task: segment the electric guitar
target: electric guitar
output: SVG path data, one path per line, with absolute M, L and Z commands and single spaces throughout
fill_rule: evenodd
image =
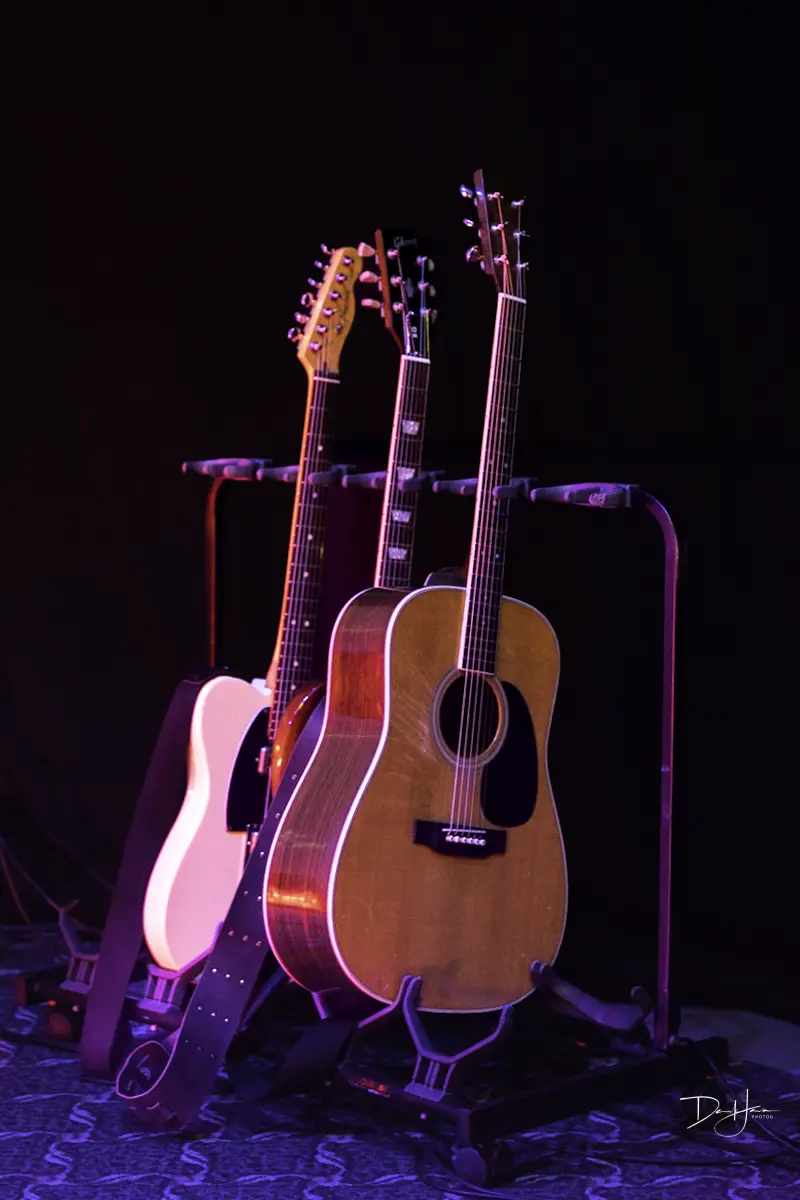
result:
M 466 588 L 431 586 L 408 593 L 372 588 L 349 601 L 337 620 L 330 647 L 326 702 L 320 738 L 280 821 L 268 859 L 264 893 L 266 927 L 274 955 L 287 974 L 312 992 L 334 989 L 393 1002 L 405 974 L 422 977 L 419 1007 L 424 1011 L 491 1011 L 520 1000 L 534 989 L 529 967 L 532 960 L 554 962 L 566 921 L 567 883 L 563 843 L 548 774 L 547 744 L 559 672 L 558 642 L 549 623 L 534 607 L 502 595 L 509 500 L 496 492 L 510 482 L 526 307 L 518 203 L 507 209 L 499 194 L 487 194 L 479 171 L 474 193 L 481 245 L 470 252 L 497 286 L 497 310 Z
M 339 359 L 355 313 L 355 286 L 369 246 L 332 251 L 322 282 L 308 280 L 316 294 L 305 292 L 301 304 L 310 311 L 295 314 L 300 328 L 289 332 L 308 377 L 307 400 L 278 635 L 271 666 L 264 684 L 252 684 L 230 676 L 215 677 L 200 691 L 193 714 L 188 752 L 188 785 L 182 808 L 160 852 L 149 881 L 143 911 L 144 934 L 150 954 L 161 968 L 180 971 L 208 952 L 242 875 L 251 839 L 263 820 L 265 807 L 290 765 L 298 740 L 323 695 L 323 684 L 310 682 L 322 558 L 327 488 L 314 480 L 330 470 L 325 422 L 328 393 L 339 384 Z

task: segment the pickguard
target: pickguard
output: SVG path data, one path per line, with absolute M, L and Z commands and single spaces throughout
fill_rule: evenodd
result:
M 245 832 L 263 822 L 267 802 L 268 776 L 260 774 L 258 770 L 259 753 L 267 740 L 267 721 L 269 709 L 265 707 L 255 717 L 242 741 L 232 773 L 228 793 L 226 815 L 226 827 L 228 832 Z
M 506 698 L 508 717 L 507 733 L 499 750 L 483 770 L 481 782 L 481 808 L 486 821 L 502 828 L 514 828 L 525 824 L 533 817 L 538 789 L 538 757 L 535 731 L 528 706 L 521 692 L 511 683 L 500 681 Z

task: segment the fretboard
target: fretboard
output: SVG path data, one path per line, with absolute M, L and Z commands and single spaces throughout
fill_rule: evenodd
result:
M 430 368 L 430 360 L 403 355 L 401 359 L 380 531 L 375 577 L 375 587 L 408 589 L 410 585 L 418 492 L 402 492 L 398 486 L 402 481 L 416 476 L 420 471 Z
M 498 299 L 488 392 L 462 628 L 459 664 L 462 669 L 487 674 L 495 673 L 499 618 L 503 589 L 509 500 L 496 500 L 492 490 L 509 483 L 512 473 L 526 306 L 525 301 L 502 293 Z
M 311 679 L 321 577 L 327 488 L 310 482 L 308 476 L 330 469 L 329 445 L 325 432 L 326 399 L 329 385 L 339 383 L 337 378 L 318 373 L 310 381 L 295 498 L 276 656 L 277 665 L 273 701 L 270 708 L 268 736 L 273 741 L 279 719 L 297 688 Z

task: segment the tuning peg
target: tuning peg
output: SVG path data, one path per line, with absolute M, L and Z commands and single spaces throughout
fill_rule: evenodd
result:
M 338 272 L 335 276 L 336 282 L 342 283 L 346 281 L 346 276 L 343 272 Z
M 317 260 L 314 263 L 315 268 L 322 271 L 326 269 L 324 264 L 321 261 Z
M 430 319 L 432 323 L 435 322 L 438 316 L 438 310 L 430 310 Z
M 392 287 L 398 288 L 402 286 L 403 281 L 401 276 L 392 276 L 390 279 L 390 283 Z
M 348 256 L 343 256 L 342 262 L 343 260 L 344 265 L 348 266 L 352 265 L 353 261 L 352 257 Z
M 370 298 L 365 298 L 361 300 L 361 305 L 368 308 L 375 309 L 380 309 L 382 306 L 381 302 L 378 300 Z
M 511 208 L 520 208 L 524 205 L 525 201 L 523 200 L 515 200 L 511 202 Z
M 460 188 L 460 193 L 462 197 L 466 199 L 470 199 L 474 198 L 474 192 L 462 184 Z
M 357 246 L 358 253 L 361 258 L 375 257 L 375 249 L 369 245 L 362 242 Z
M 387 258 L 392 259 L 397 259 L 399 252 L 397 248 L 392 248 L 387 251 Z
M 396 313 L 402 313 L 404 308 L 403 302 L 394 302 L 392 305 L 392 311 Z
M 328 327 L 322 324 L 318 324 L 316 327 L 316 332 L 323 335 L 328 332 Z
M 310 277 L 307 279 L 307 283 L 313 288 L 318 289 L 321 285 L 320 281 L 318 281 Z
M 332 290 L 329 294 L 332 299 L 337 300 L 339 299 L 341 294 L 337 290 Z
M 432 284 L 428 288 L 428 296 L 433 299 L 436 295 L 436 289 Z
M 314 341 L 314 342 L 309 343 L 309 348 L 314 352 L 318 352 L 321 348 L 321 342 Z
M 420 256 L 416 258 L 416 264 L 422 268 L 424 267 L 429 273 L 434 271 L 435 265 L 433 260 L 424 256 Z
M 305 325 L 309 320 L 309 315 L 299 312 L 295 312 L 294 316 L 299 325 Z
M 329 257 L 331 256 L 332 252 L 326 244 L 322 243 L 320 247 L 323 254 Z
M 301 297 L 300 302 L 302 306 L 307 307 L 312 307 L 314 302 L 313 298 L 310 294 L 306 292 Z
M 483 257 L 483 254 L 480 246 L 475 245 L 468 250 L 466 254 L 466 261 L 470 263 L 475 262 L 482 261 Z
M 301 341 L 302 334 L 299 330 L 293 327 L 288 330 L 287 336 L 290 341 L 297 342 Z
M 475 228 L 475 221 L 469 218 L 463 218 L 463 224 L 468 228 Z
M 359 278 L 359 281 L 366 284 L 380 284 L 380 277 L 375 273 L 371 271 L 363 271 Z
M 334 311 L 331 307 L 325 306 L 322 311 L 324 316 L 329 317 L 334 316 Z

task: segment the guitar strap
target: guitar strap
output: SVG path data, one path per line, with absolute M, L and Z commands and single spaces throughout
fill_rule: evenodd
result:
M 268 853 L 281 815 L 297 783 L 286 774 L 269 808 L 230 908 L 196 986 L 179 1029 L 164 1040 L 144 1042 L 130 1053 L 117 1078 L 117 1093 L 143 1122 L 177 1129 L 195 1118 L 209 1093 L 243 1017 L 270 950 L 264 929 L 263 890 Z M 317 705 L 298 739 L 291 761 L 302 770 L 312 753 L 321 731 L 324 709 L 323 703 Z
M 181 808 L 188 782 L 187 754 L 193 713 L 199 693 L 209 680 L 226 672 L 214 671 L 199 679 L 184 679 L 175 691 L 161 726 L 130 826 L 88 996 L 81 1041 L 81 1057 L 84 1073 L 104 1078 L 113 1078 L 129 1046 L 128 1022 L 123 1017 L 127 992 L 143 947 L 142 912 L 148 883 L 158 855 Z

